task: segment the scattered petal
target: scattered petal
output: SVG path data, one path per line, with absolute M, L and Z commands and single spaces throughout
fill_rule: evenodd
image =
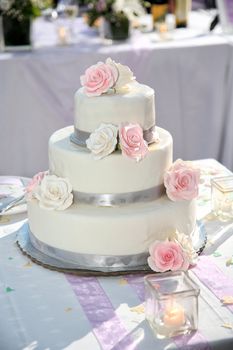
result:
M 6 287 L 5 292 L 6 290 L 6 294 L 7 293 L 14 291 L 14 289 L 10 287 Z
M 30 261 L 28 262 L 24 265 L 22 266 L 25 268 L 29 268 L 33 266 L 33 265 Z
M 134 307 L 132 307 L 131 306 L 130 311 L 135 312 L 138 314 L 142 314 L 145 313 L 145 308 L 144 304 L 140 304 Z
M 156 283 L 154 283 L 153 286 L 155 289 L 159 289 L 160 288 L 160 284 Z
M 226 305 L 233 304 L 233 296 L 225 296 L 222 298 L 221 299 L 222 304 Z
M 228 323 L 224 323 L 226 324 L 223 324 L 220 326 L 228 329 L 233 329 L 233 325 Z
M 220 257 L 222 254 L 217 251 L 213 253 L 213 256 L 216 257 Z
M 233 260 L 231 256 L 230 258 L 226 260 L 226 266 L 228 266 L 233 265 Z
M 67 307 L 66 309 L 65 307 L 65 312 L 69 312 L 73 310 L 72 309 L 71 307 Z
M 120 278 L 118 281 L 118 282 L 120 285 L 124 285 L 128 284 L 127 280 L 124 278 Z

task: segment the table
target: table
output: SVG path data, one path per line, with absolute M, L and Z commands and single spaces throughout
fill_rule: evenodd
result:
M 174 159 L 179 158 L 187 159 L 216 158 L 233 170 L 233 162 L 231 148 L 231 133 L 228 125 L 231 121 L 231 111 L 232 75 L 228 74 L 232 65 L 230 39 L 218 34 L 207 34 L 206 30 L 212 17 L 207 13 L 192 12 L 189 38 L 168 42 L 154 42 L 153 33 L 143 34 L 136 31 L 128 42 L 117 45 L 103 45 L 98 35 L 78 21 L 75 26 L 77 42 L 70 47 L 52 47 L 47 45 L 52 42 L 48 38 L 52 31 L 50 23 L 41 25 L 40 21 L 35 25 L 36 47 L 32 52 L 0 54 L 0 148 L 6 156 L 1 156 L 0 175 L 12 175 L 31 176 L 37 172 L 48 168 L 48 139 L 55 130 L 73 124 L 74 106 L 73 96 L 80 83 L 79 79 L 85 68 L 100 60 L 104 60 L 109 56 L 118 61 L 131 67 L 139 81 L 147 84 L 154 88 L 156 93 L 156 124 L 172 132 L 174 140 Z
M 203 183 L 202 183 L 198 200 L 198 218 L 205 228 L 208 234 L 208 240 L 204 255 L 200 257 L 197 266 L 191 270 L 191 274 L 201 288 L 199 300 L 199 327 L 198 332 L 186 337 L 176 337 L 170 340 L 159 340 L 155 338 L 145 319 L 144 310 L 144 288 L 142 275 L 133 275 L 110 277 L 79 277 L 48 270 L 41 267 L 31 262 L 26 256 L 22 255 L 15 243 L 15 232 L 25 221 L 26 217 L 7 218 L 14 221 L 6 222 L 7 217 L 1 217 L 0 237 L 0 348 L 6 350 L 43 350 L 47 349 L 56 350 L 86 350 L 134 349 L 159 350 L 166 349 L 231 350 L 233 343 L 233 305 L 223 306 L 220 299 L 226 295 L 233 295 L 233 260 L 232 256 L 233 238 L 233 222 L 219 222 L 211 212 L 210 201 L 210 177 L 230 173 L 224 167 L 214 160 L 203 160 L 196 163 L 201 169 Z
M 226 103 L 226 107 L 225 107 L 223 119 L 225 120 L 223 131 L 224 136 L 222 142 L 223 140 L 222 154 L 220 155 L 222 162 L 228 166 L 232 171 L 233 169 L 233 158 L 231 150 L 233 146 L 233 140 L 231 132 L 233 129 L 233 117 L 232 119 L 233 113 L 233 65 L 231 64 L 233 61 L 233 38 L 232 36 L 228 36 L 229 47 L 230 49 L 229 55 L 229 59 L 227 71 L 228 78 L 227 80 Z

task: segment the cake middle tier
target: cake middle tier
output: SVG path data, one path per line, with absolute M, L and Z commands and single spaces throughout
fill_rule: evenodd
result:
M 172 162 L 172 137 L 169 132 L 161 128 L 157 128 L 160 140 L 158 143 L 150 144 L 147 156 L 139 162 L 137 162 L 122 155 L 121 151 L 116 151 L 105 158 L 100 160 L 95 160 L 88 148 L 77 146 L 70 141 L 70 136 L 73 132 L 73 126 L 56 131 L 51 137 L 49 143 L 49 167 L 50 173 L 64 178 L 68 178 L 71 183 L 73 191 L 88 193 L 97 193 L 107 194 L 136 192 L 154 188 L 163 185 L 165 171 L 169 168 Z

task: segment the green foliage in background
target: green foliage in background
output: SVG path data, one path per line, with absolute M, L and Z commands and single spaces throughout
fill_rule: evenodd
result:
M 36 17 L 40 15 L 40 10 L 47 7 L 52 6 L 52 0 L 0 0 L 0 15 L 3 15 L 7 17 L 13 18 L 19 21 L 22 21 L 27 19 Z

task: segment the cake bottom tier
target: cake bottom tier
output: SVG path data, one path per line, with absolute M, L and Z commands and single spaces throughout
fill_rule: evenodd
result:
M 107 257 L 118 257 L 137 256 L 138 258 L 132 260 L 130 264 L 146 263 L 149 247 L 152 242 L 156 240 L 165 240 L 170 234 L 176 230 L 190 236 L 195 229 L 196 223 L 195 201 L 190 201 L 172 202 L 165 195 L 154 202 L 135 204 L 122 207 L 116 207 L 106 208 L 80 204 L 74 204 L 65 211 L 49 211 L 40 208 L 37 201 L 33 200 L 28 203 L 28 209 L 29 225 L 33 239 L 39 242 L 39 247 L 44 245 L 50 247 L 53 252 L 59 251 L 66 252 L 69 260 L 75 264 L 75 256 L 79 259 L 83 254 L 85 263 L 88 269 L 95 268 L 91 265 L 101 264 L 105 266 Z

